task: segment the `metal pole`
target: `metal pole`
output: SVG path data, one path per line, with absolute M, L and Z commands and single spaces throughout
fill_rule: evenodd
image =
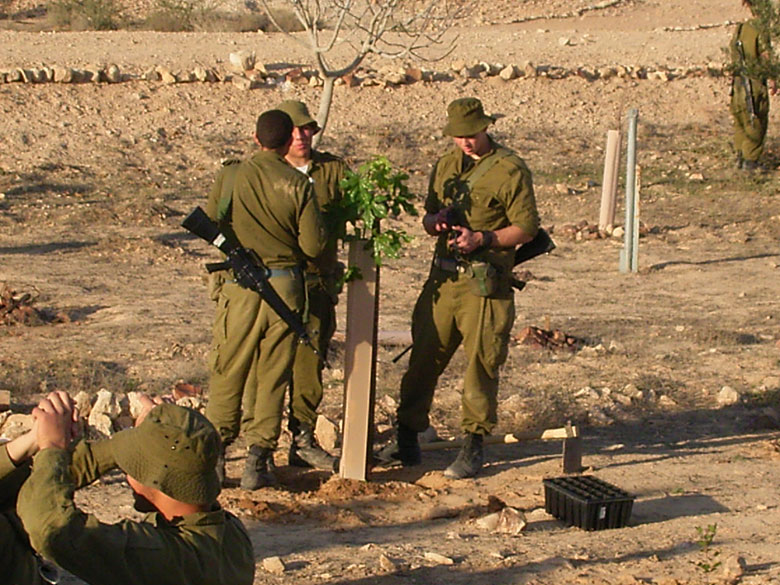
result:
M 636 224 L 637 226 L 636 205 L 636 137 L 638 114 L 637 108 L 632 108 L 628 114 L 627 160 L 626 177 L 626 207 L 624 243 L 624 247 L 620 255 L 620 272 L 637 272 L 636 264 L 638 251 L 634 251 Z

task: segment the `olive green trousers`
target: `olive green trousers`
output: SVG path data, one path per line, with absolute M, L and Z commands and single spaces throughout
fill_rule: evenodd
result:
M 478 434 L 489 434 L 497 422 L 497 401 L 499 368 L 507 358 L 509 337 L 515 316 L 513 293 L 507 282 L 500 283 L 498 292 L 490 297 L 480 297 L 471 292 L 468 276 L 434 268 L 415 305 L 412 320 L 413 345 L 408 369 L 401 381 L 400 402 L 397 412 L 398 423 L 419 432 L 429 427 L 429 414 L 437 381 L 457 348 L 463 344 L 467 362 L 463 382 L 461 427 L 464 432 Z
M 275 449 L 280 433 L 285 392 L 291 377 L 291 368 L 295 355 L 296 337 L 293 331 L 259 295 L 229 281 L 223 285 L 219 294 L 213 332 L 213 341 L 209 362 L 211 373 L 206 416 L 215 426 L 226 444 L 232 442 L 238 435 L 240 429 L 242 400 L 246 388 L 250 389 L 256 397 L 253 407 L 253 418 L 243 429 L 247 444 Z M 299 279 L 280 277 L 270 279 L 272 285 L 289 307 L 299 312 L 303 306 L 303 286 Z
M 317 417 L 317 410 L 323 398 L 322 372 L 324 365 L 309 345 L 299 343 L 296 348 L 291 380 L 289 386 L 289 412 L 288 427 L 293 434 L 297 433 L 301 425 L 314 428 Z M 335 300 L 318 280 L 307 285 L 308 307 L 306 327 L 313 344 L 325 359 L 329 344 L 336 328 Z M 241 427 L 245 428 L 252 423 L 255 408 L 256 394 L 253 387 L 246 387 L 244 392 Z

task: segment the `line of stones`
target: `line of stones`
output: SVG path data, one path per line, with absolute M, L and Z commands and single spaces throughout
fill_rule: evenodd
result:
M 721 77 L 727 73 L 726 65 L 719 63 L 710 63 L 706 65 L 670 68 L 661 66 L 652 67 L 616 65 L 612 66 L 582 66 L 571 68 L 549 65 L 536 65 L 530 62 L 520 65 L 489 64 L 484 62 L 468 64 L 462 61 L 454 61 L 449 70 L 437 71 L 422 69 L 414 66 L 388 67 L 379 69 L 361 68 L 337 80 L 337 85 L 358 86 L 390 86 L 411 84 L 417 82 L 444 82 L 459 79 L 479 79 L 495 77 L 500 80 L 509 81 L 521 78 L 537 78 L 561 79 L 576 76 L 592 81 L 616 78 L 645 79 L 665 81 L 695 77 Z M 153 67 L 140 74 L 122 72 L 116 64 L 106 66 L 95 66 L 82 69 L 58 66 L 0 70 L 0 83 L 116 83 L 142 80 L 169 84 L 199 82 L 210 83 L 229 82 L 243 89 L 278 86 L 283 83 L 314 86 L 321 86 L 324 82 L 317 71 L 298 68 L 270 71 L 261 64 L 250 70 L 238 72 L 222 71 L 213 68 L 197 67 L 193 71 L 175 72 L 163 66 Z

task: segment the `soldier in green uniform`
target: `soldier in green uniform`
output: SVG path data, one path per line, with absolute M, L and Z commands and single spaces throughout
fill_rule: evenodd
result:
M 465 443 L 455 460 L 444 472 L 448 478 L 474 477 L 483 464 L 483 437 L 491 432 L 497 421 L 497 397 L 499 369 L 507 357 L 509 338 L 515 315 L 513 292 L 510 282 L 515 247 L 533 239 L 539 226 L 531 174 L 523 160 L 510 150 L 496 143 L 485 131 L 495 119 L 485 114 L 481 102 L 475 98 L 461 98 L 450 103 L 444 134 L 452 137 L 456 147 L 439 159 L 431 173 L 423 223 L 426 232 L 437 239 L 431 271 L 415 306 L 412 318 L 413 345 L 408 369 L 402 379 L 397 417 L 397 439 L 378 454 L 381 461 L 414 465 L 420 463 L 421 457 L 417 434 L 429 426 L 429 414 L 437 381 L 457 348 L 463 344 L 468 363 L 464 375 L 461 428 L 465 434 Z
M 253 387 L 256 398 L 252 418 L 243 428 L 248 448 L 248 455 L 240 486 L 248 491 L 275 483 L 273 455 L 280 432 L 285 392 L 290 380 L 297 340 L 292 330 L 257 294 L 228 279 L 217 290 L 218 299 L 210 363 L 211 373 L 207 416 L 217 429 L 226 446 L 238 436 L 241 418 L 241 404 L 245 386 Z M 255 138 L 261 150 L 248 160 L 224 167 L 218 176 L 212 193 L 230 193 L 228 209 L 230 228 L 243 246 L 254 251 L 269 269 L 269 282 L 292 310 L 302 312 L 305 304 L 303 267 L 306 261 L 321 254 L 326 241 L 326 232 L 312 186 L 305 176 L 289 166 L 284 157 L 292 142 L 293 123 L 288 115 L 278 110 L 271 110 L 258 117 Z M 214 202 L 224 198 L 210 196 L 207 212 L 213 220 L 219 219 L 220 211 Z M 224 456 L 218 466 L 224 478 Z
M 16 514 L 4 509 L 2 518 L 15 527 L 12 533 L 0 526 L 0 550 L 5 584 L 22 585 L 57 582 L 41 578 L 53 569 L 43 559 L 56 564 L 92 585 L 128 585 L 141 583 L 207 585 L 252 585 L 254 574 L 254 557 L 251 541 L 239 519 L 219 507 L 216 500 L 220 488 L 215 469 L 219 448 L 219 435 L 206 418 L 195 411 L 171 404 L 156 404 L 146 397 L 147 407 L 134 428 L 119 432 L 108 440 L 93 442 L 80 441 L 71 449 L 74 408 L 68 393 L 60 391 L 49 394 L 33 411 L 34 430 L 0 448 L 0 497 L 5 502 L 17 499 Z M 126 520 L 109 525 L 80 510 L 74 503 L 74 491 L 97 480 L 102 475 L 115 467 L 125 471 L 139 511 L 149 512 L 142 522 Z
M 296 351 L 289 391 L 289 414 L 288 425 L 292 438 L 288 460 L 290 465 L 310 467 L 333 472 L 336 458 L 325 451 L 317 442 L 314 435 L 318 407 L 323 397 L 322 375 L 323 363 L 308 345 L 299 344 Z M 292 144 L 284 158 L 289 164 L 309 177 L 320 209 L 325 212 L 328 205 L 341 199 L 340 181 L 344 178 L 348 167 L 342 158 L 312 148 L 313 137 L 321 130 L 303 102 L 287 99 L 276 107 L 290 116 L 294 124 Z M 338 300 L 337 286 L 341 269 L 337 255 L 337 241 L 329 240 L 323 252 L 316 259 L 306 262 L 305 273 L 307 300 L 306 324 L 315 347 L 326 358 L 328 346 L 336 327 L 335 306 Z M 252 423 L 256 395 L 251 387 L 246 387 L 244 397 L 242 427 Z
M 772 50 L 768 33 L 757 18 L 754 18 L 739 25 L 730 43 L 731 58 L 738 68 L 732 79 L 730 110 L 734 121 L 734 146 L 737 156 L 737 168 L 749 171 L 759 168 L 759 160 L 763 152 L 768 123 L 770 101 L 766 78 L 751 76 L 748 68 L 755 67 L 768 58 Z M 755 17 L 756 12 L 753 0 L 743 0 L 743 5 L 748 8 Z M 775 80 L 771 80 L 771 94 L 777 93 Z

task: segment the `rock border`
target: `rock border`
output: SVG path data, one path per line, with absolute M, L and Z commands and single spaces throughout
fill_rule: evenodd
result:
M 488 79 L 492 78 L 499 82 L 508 82 L 520 79 L 544 78 L 554 80 L 579 77 L 591 82 L 599 80 L 622 79 L 667 81 L 704 77 L 722 77 L 728 74 L 727 64 L 719 63 L 678 67 L 633 65 L 581 66 L 570 68 L 546 64 L 537 65 L 529 61 L 521 64 L 510 64 L 453 61 L 448 69 L 437 71 L 410 65 L 384 67 L 379 69 L 361 68 L 336 80 L 336 84 L 351 87 L 390 87 L 423 82 L 447 82 Z M 74 68 L 61 66 L 28 68 L 20 67 L 0 71 L 0 84 L 21 83 L 39 84 L 48 83 L 78 84 L 83 83 L 111 84 L 142 81 L 170 84 L 193 83 L 230 83 L 242 90 L 267 89 L 288 85 L 323 86 L 323 80 L 317 71 L 300 68 L 292 68 L 285 70 L 271 70 L 271 66 L 252 63 L 252 69 L 237 71 L 227 71 L 199 66 L 190 71 L 174 71 L 162 66 L 154 66 L 141 73 L 122 72 L 116 64 L 98 65 L 85 68 Z

